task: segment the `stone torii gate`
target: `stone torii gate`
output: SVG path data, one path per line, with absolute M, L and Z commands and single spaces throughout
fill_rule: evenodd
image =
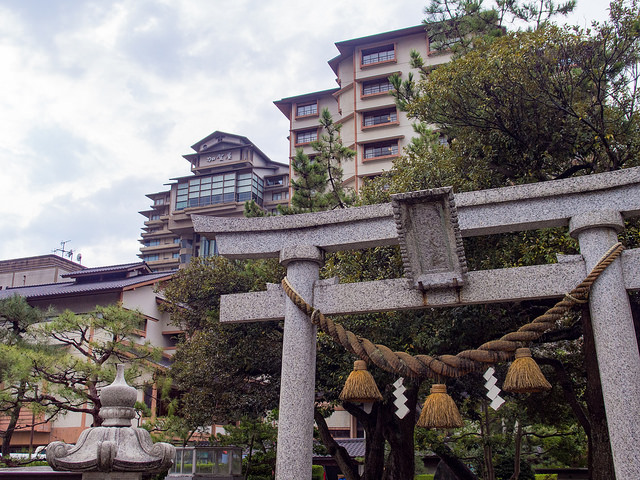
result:
M 386 204 L 291 216 L 255 218 L 221 218 L 193 215 L 195 231 L 209 238 L 215 238 L 221 255 L 231 258 L 255 258 L 278 257 L 287 270 L 287 278 L 300 295 L 315 308 L 327 315 L 374 312 L 561 297 L 582 281 L 604 253 L 617 242 L 617 235 L 624 227 L 623 219 L 640 216 L 640 167 L 583 177 L 450 195 L 455 204 L 447 217 L 447 202 L 423 207 L 409 196 L 401 196 L 400 203 Z M 640 479 L 640 358 L 627 291 L 640 290 L 640 248 L 626 251 L 605 270 L 592 287 L 589 298 L 597 355 L 616 475 L 619 480 Z M 266 291 L 222 296 L 220 318 L 227 322 L 284 320 L 284 328 L 279 430 L 276 474 L 278 480 L 305 479 L 311 476 L 316 340 L 316 328 L 285 294 L 279 285 L 270 285 Z M 439 273 L 413 277 L 339 285 L 335 279 L 319 281 L 319 271 L 325 252 L 399 244 L 403 241 L 434 242 L 429 229 L 439 230 L 450 247 L 448 261 L 454 271 L 443 278 Z M 563 226 L 579 241 L 581 255 L 561 256 L 556 264 L 482 271 L 466 272 L 459 238 Z M 413 210 L 417 216 L 413 223 L 422 225 L 424 233 L 407 232 L 401 209 Z M 456 208 L 459 229 L 456 238 L 446 221 L 453 219 L 455 228 Z M 401 243 L 406 266 L 412 271 L 410 256 Z M 432 217 L 436 222 L 425 224 L 426 217 Z

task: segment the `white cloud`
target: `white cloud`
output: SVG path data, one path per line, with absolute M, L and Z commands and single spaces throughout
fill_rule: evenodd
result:
M 328 0 L 323 2 L 292 0 L 165 0 L 35 1 L 5 0 L 0 8 L 0 79 L 2 86 L 0 102 L 0 197 L 4 210 L 0 218 L 0 259 L 46 254 L 67 239 L 74 250 L 82 252 L 85 264 L 94 266 L 135 261 L 143 218 L 137 212 L 148 207 L 146 193 L 160 191 L 170 178 L 189 174 L 189 165 L 181 156 L 189 151 L 189 146 L 217 129 L 246 136 L 273 159 L 286 162 L 288 121 L 271 102 L 280 98 L 335 87 L 334 76 L 326 62 L 337 54 L 334 42 L 420 24 L 426 1 Z

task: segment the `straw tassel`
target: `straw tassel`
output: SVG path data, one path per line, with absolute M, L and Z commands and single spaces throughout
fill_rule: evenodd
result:
M 514 393 L 533 393 L 551 390 L 551 385 L 546 379 L 532 356 L 529 348 L 518 348 L 515 354 L 515 358 L 508 371 L 503 386 L 503 390 Z
M 383 398 L 371 374 L 367 369 L 367 363 L 361 359 L 354 362 L 354 369 L 346 380 L 345 385 L 339 397 L 341 401 L 346 401 L 354 403 L 371 403 L 382 400 Z
M 416 426 L 427 428 L 438 428 L 442 429 L 453 428 L 458 428 L 463 426 L 463 421 L 459 411 L 453 400 L 447 393 L 446 384 L 433 384 L 431 388 L 430 394 L 426 399 L 418 421 Z

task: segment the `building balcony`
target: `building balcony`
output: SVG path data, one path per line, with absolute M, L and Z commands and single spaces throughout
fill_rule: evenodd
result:
M 164 222 L 165 223 L 162 219 L 155 219 L 151 220 L 146 220 L 144 223 L 145 226 L 153 227 L 157 226 L 161 226 Z
M 175 252 L 179 251 L 180 247 L 180 243 L 162 243 L 164 244 L 156 245 L 142 246 L 140 249 L 141 253 L 146 254 L 150 253 L 171 252 Z
M 146 262 L 153 271 L 158 271 L 159 269 L 166 270 L 173 270 L 178 269 L 179 265 L 179 258 L 168 258 L 164 259 L 164 258 L 156 260 L 144 260 L 144 255 L 138 253 L 138 256 Z
M 175 236 L 175 234 L 171 231 L 167 229 L 161 229 L 163 230 L 159 230 L 150 232 L 142 232 L 140 236 L 144 239 L 155 238 L 160 238 L 168 236 Z

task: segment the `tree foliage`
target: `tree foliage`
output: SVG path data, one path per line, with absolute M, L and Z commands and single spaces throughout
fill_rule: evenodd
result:
M 166 286 L 164 292 L 173 321 L 187 332 L 186 340 L 178 345 L 171 372 L 175 387 L 182 393 L 178 410 L 193 425 L 225 424 L 239 420 L 243 415 L 258 419 L 277 405 L 281 356 L 282 326 L 276 323 L 223 324 L 219 317 L 220 296 L 224 294 L 266 289 L 266 281 L 277 282 L 282 278 L 282 269 L 272 261 L 233 262 L 220 257 L 194 258 L 188 267 L 178 272 Z
M 34 328 L 35 339 L 39 344 L 47 345 L 55 351 L 55 362 L 49 355 L 39 355 L 32 358 L 33 369 L 38 378 L 47 384 L 47 389 L 40 392 L 34 400 L 46 407 L 60 411 L 86 413 L 91 416 L 94 426 L 101 426 L 99 388 L 115 379 L 115 363 L 126 364 L 126 379 L 133 385 L 139 380 L 153 375 L 157 367 L 156 363 L 162 351 L 148 343 L 140 344 L 138 332 L 144 319 L 139 312 L 126 309 L 120 305 L 98 306 L 90 314 L 75 314 L 67 310 L 57 317 Z
M 477 38 L 473 49 L 432 71 L 423 71 L 419 80 L 401 83 L 398 77 L 393 79 L 399 103 L 411 117 L 436 127 L 449 138 L 453 162 L 461 177 L 471 180 L 476 188 L 569 177 L 578 173 L 593 173 L 637 165 L 640 151 L 640 119 L 638 113 L 638 63 L 640 52 L 640 24 L 636 0 L 631 0 L 627 5 L 619 0 L 611 4 L 611 21 L 595 25 L 591 31 L 545 24 L 535 30 L 508 33 L 495 39 Z
M 243 474 L 247 480 L 271 479 L 276 465 L 277 423 L 277 411 L 273 410 L 263 418 L 257 418 L 244 416 L 234 425 L 225 425 L 225 433 L 217 436 L 214 441 L 224 446 L 234 446 L 243 447 L 246 455 L 243 459 Z
M 281 212 L 286 214 L 312 212 L 347 207 L 354 202 L 353 194 L 346 192 L 342 184 L 342 163 L 351 159 L 355 156 L 355 152 L 343 145 L 340 135 L 342 124 L 334 122 L 329 110 L 325 108 L 321 113 L 319 121 L 321 132 L 318 140 L 311 142 L 311 146 L 315 153 L 311 157 L 304 153 L 302 149 L 298 149 L 291 163 L 296 178 L 290 179 L 294 191 L 290 207 L 279 207 Z
M 143 318 L 139 313 L 125 309 L 119 305 L 103 307 L 99 306 L 90 314 L 78 315 L 68 311 L 45 322 L 45 315 L 37 309 L 30 306 L 24 298 L 15 296 L 0 301 L 0 382 L 2 386 L 0 393 L 0 410 L 9 416 L 9 428 L 3 432 L 3 454 L 8 453 L 9 443 L 23 405 L 28 405 L 31 410 L 45 416 L 38 422 L 46 422 L 65 412 L 85 413 L 91 416 L 96 427 L 103 421 L 98 414 L 100 409 L 99 388 L 115 378 L 115 363 L 127 364 L 127 379 L 133 383 L 140 375 L 152 376 L 160 351 L 147 344 L 138 344 L 138 334 Z
M 480 39 L 492 39 L 502 36 L 506 31 L 507 27 L 519 22 L 532 28 L 536 29 L 549 24 L 553 18 L 559 15 L 565 16 L 573 11 L 577 0 L 570 0 L 560 3 L 550 0 L 531 0 L 527 1 L 511 0 L 495 0 L 487 9 L 487 4 L 482 0 L 431 0 L 425 11 L 424 23 L 429 34 L 430 50 L 451 51 L 460 56 L 476 47 L 476 42 Z
M 0 437 L 2 441 L 0 457 L 8 457 L 11 440 L 15 431 L 20 428 L 18 422 L 22 408 L 26 403 L 34 412 L 39 406 L 28 403 L 37 391 L 36 386 L 38 382 L 31 367 L 30 355 L 33 349 L 29 333 L 30 327 L 44 319 L 44 314 L 38 309 L 31 307 L 23 297 L 15 296 L 0 300 L 0 414 L 8 419 L 5 429 L 0 430 Z

